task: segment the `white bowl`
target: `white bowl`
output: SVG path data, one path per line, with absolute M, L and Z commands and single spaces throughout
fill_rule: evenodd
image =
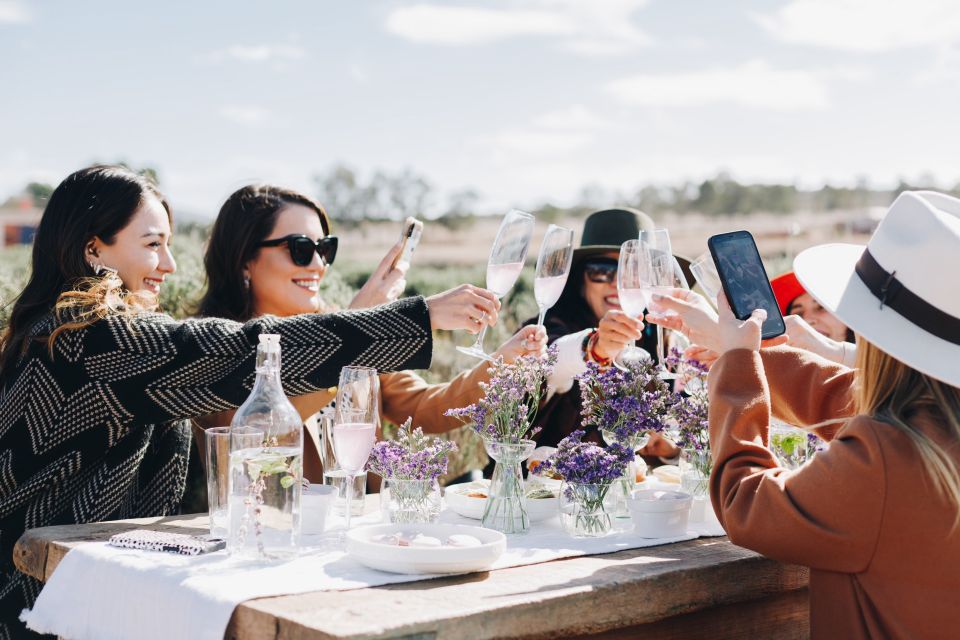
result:
M 346 533 L 348 554 L 368 567 L 386 572 L 408 574 L 438 574 L 480 571 L 490 568 L 503 553 L 506 547 L 506 538 L 502 533 L 476 526 L 444 524 L 382 524 L 355 528 Z M 400 547 L 373 541 L 376 537 L 400 532 L 409 535 L 421 534 L 444 540 L 453 534 L 464 534 L 479 539 L 482 545 L 474 547 Z
M 327 519 L 336 498 L 336 486 L 313 484 L 302 491 L 301 502 L 301 532 L 308 535 L 324 533 Z
M 489 489 L 489 479 L 446 486 L 444 495 L 447 506 L 456 513 L 464 517 L 478 520 L 482 519 L 486 502 L 486 498 L 468 497 L 467 493 L 478 490 L 486 494 Z M 554 491 L 555 498 L 526 499 L 527 514 L 531 522 L 538 522 L 559 514 L 559 500 L 556 496 L 559 489 L 559 484 L 556 489 L 544 484 L 545 488 Z
M 641 490 L 633 490 L 627 501 L 634 525 L 634 535 L 645 538 L 665 538 L 681 536 L 686 534 L 692 499 L 691 495 L 683 492 L 670 490 Z

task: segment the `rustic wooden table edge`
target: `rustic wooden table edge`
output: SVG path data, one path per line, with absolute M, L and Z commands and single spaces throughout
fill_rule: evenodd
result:
M 543 638 L 599 633 L 627 627 L 648 625 L 740 603 L 776 599 L 775 611 L 790 609 L 785 620 L 794 625 L 800 614 L 793 593 L 806 590 L 808 575 L 806 568 L 780 563 L 732 544 L 726 537 L 720 537 L 567 559 L 488 572 L 345 591 L 326 591 L 249 600 L 236 608 L 226 637 L 241 640 L 256 638 L 308 639 L 345 638 Z M 71 547 L 93 541 L 102 541 L 117 532 L 138 528 L 194 533 L 207 527 L 206 514 L 39 528 L 25 532 L 15 546 L 14 559 L 19 570 L 45 582 Z

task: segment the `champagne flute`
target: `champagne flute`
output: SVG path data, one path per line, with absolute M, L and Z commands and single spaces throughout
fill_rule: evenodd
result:
M 333 447 L 338 463 L 348 476 L 346 486 L 345 530 L 349 530 L 351 517 L 351 505 L 354 481 L 363 471 L 376 439 L 376 430 L 379 420 L 379 378 L 375 368 L 355 366 L 348 366 L 342 368 L 337 391 L 333 435 Z
M 650 257 L 652 293 L 662 293 L 664 289 L 674 286 L 674 271 L 672 259 L 673 256 L 669 234 L 667 229 L 656 229 L 652 230 L 641 230 L 639 240 L 646 248 Z M 657 341 L 657 358 L 658 368 L 662 377 L 666 378 L 673 377 L 666 369 L 664 363 L 664 331 L 661 325 L 656 325 Z
M 573 231 L 567 228 L 551 224 L 546 231 L 541 247 L 537 262 L 536 274 L 534 282 L 534 292 L 539 311 L 538 325 L 543 325 L 546 312 L 555 304 L 561 295 L 565 286 L 571 266 L 573 254 Z
M 629 240 L 621 246 L 618 260 L 617 281 L 618 298 L 621 308 L 625 314 L 634 319 L 642 317 L 644 311 L 648 306 L 652 289 L 650 273 L 650 254 L 646 247 L 638 240 Z M 649 357 L 644 349 L 637 347 L 635 343 L 621 350 L 614 360 L 615 366 L 625 369 Z
M 689 290 L 689 286 L 678 262 L 674 256 L 659 254 L 651 260 L 651 278 L 655 283 L 652 292 L 667 295 L 671 289 L 679 288 Z M 677 377 L 667 369 L 665 359 L 665 339 L 663 333 L 658 333 L 658 341 L 659 375 L 664 379 Z M 656 314 L 664 316 L 676 316 L 676 312 L 660 305 L 651 299 L 650 306 L 650 311 Z M 677 347 L 683 347 L 684 341 L 689 347 L 689 341 L 679 333 L 671 335 L 680 336 Z
M 499 299 L 504 297 L 514 285 L 523 268 L 534 226 L 533 215 L 514 209 L 508 212 L 501 223 L 488 260 L 486 279 L 487 288 Z M 478 335 L 474 344 L 468 347 L 457 346 L 458 351 L 481 359 L 492 360 L 491 356 L 485 352 L 482 343 L 488 326 L 484 325 Z

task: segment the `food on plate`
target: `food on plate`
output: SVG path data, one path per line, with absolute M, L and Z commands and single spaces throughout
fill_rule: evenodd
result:
M 526 494 L 526 498 L 531 499 L 552 499 L 558 497 L 553 491 L 542 486 L 534 486 L 529 488 Z
M 664 465 L 654 469 L 652 473 L 656 478 L 662 482 L 679 484 L 681 481 L 681 477 L 679 467 L 672 465 Z
M 480 490 L 475 490 L 466 494 L 465 493 L 466 497 L 475 498 L 480 498 L 485 499 L 488 497 L 486 493 Z
M 409 541 L 409 547 L 425 547 L 434 548 L 443 546 L 442 541 L 438 538 L 421 534 L 418 534 Z
M 482 542 L 478 539 L 476 537 L 464 534 L 454 534 L 449 536 L 445 542 L 446 545 L 456 547 L 477 547 L 482 545 Z

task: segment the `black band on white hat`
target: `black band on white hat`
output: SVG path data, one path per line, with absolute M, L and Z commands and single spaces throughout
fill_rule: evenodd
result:
M 918 327 L 935 336 L 954 344 L 960 345 L 960 318 L 951 315 L 932 305 L 908 289 L 896 277 L 896 271 L 888 272 L 879 264 L 869 251 L 865 249 L 855 268 L 857 274 L 870 291 L 880 302 L 880 307 L 888 306 Z

